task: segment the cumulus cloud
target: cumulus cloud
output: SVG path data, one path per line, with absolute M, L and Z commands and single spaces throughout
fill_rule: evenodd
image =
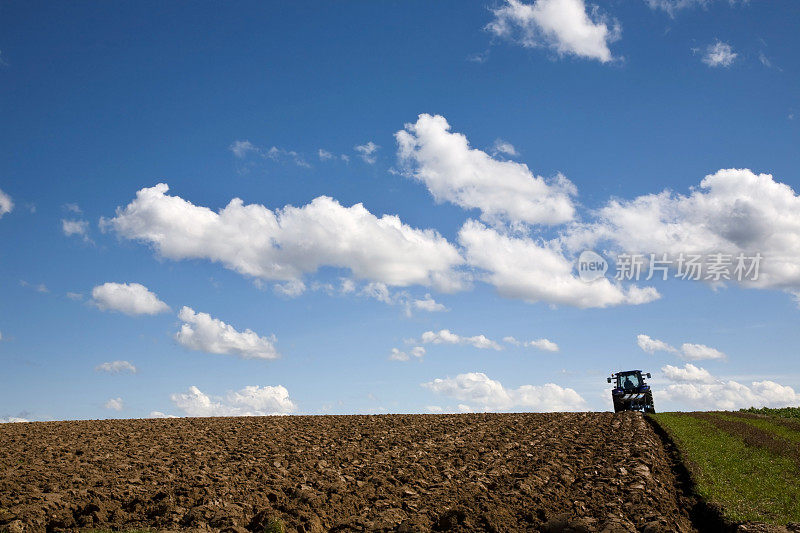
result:
M 739 254 L 750 257 L 758 253 L 762 255 L 756 280 L 746 279 L 741 285 L 751 288 L 767 288 L 782 289 L 795 295 L 800 292 L 800 197 L 787 184 L 776 181 L 768 174 L 757 174 L 748 169 L 723 169 L 705 177 L 687 196 L 666 190 L 660 193 L 640 196 L 630 200 L 613 199 L 598 211 L 596 221 L 571 231 L 564 241 L 571 249 L 585 249 L 602 242 L 630 254 L 668 254 L 674 261 L 682 255 L 698 254 L 704 257 L 721 253 L 730 264 L 731 275 L 737 267 Z
M 318 156 L 321 161 L 324 161 L 332 159 L 334 157 L 332 153 L 326 150 L 320 148 L 319 150 L 318 148 Z
M 153 315 L 171 310 L 165 302 L 158 299 L 156 295 L 144 286 L 138 283 L 119 283 L 109 282 L 102 285 L 96 286 L 92 289 L 92 303 L 102 310 L 109 310 L 118 311 L 130 315 Z
M 437 202 L 450 202 L 466 209 L 479 208 L 482 220 L 493 223 L 504 221 L 533 224 L 557 224 L 572 220 L 575 210 L 571 197 L 577 190 L 568 179 L 561 175 L 550 181 L 533 174 L 525 164 L 495 159 L 485 152 L 470 147 L 469 142 L 463 134 L 451 132 L 447 120 L 439 115 L 420 114 L 416 123 L 408 124 L 394 135 L 398 144 L 398 157 L 407 174 L 425 184 Z
M 663 351 L 677 353 L 677 350 L 672 346 L 660 340 L 651 338 L 650 336 L 643 334 L 639 334 L 637 337 L 637 344 L 645 352 L 652 354 L 658 351 Z
M 4 192 L 0 189 L 0 219 L 4 215 L 11 212 L 13 210 L 14 204 L 10 196 L 9 196 Z
M 503 342 L 516 346 L 532 347 L 544 351 L 555 352 L 559 352 L 559 347 L 556 343 L 544 338 L 523 342 L 518 340 L 512 336 L 503 337 Z
M 402 223 L 398 216 L 386 215 L 378 218 L 360 204 L 345 208 L 333 199 L 323 196 L 300 208 L 291 206 L 275 211 L 258 204 L 245 205 L 240 199 L 235 199 L 218 212 L 191 203 L 179 197 L 167 195 L 168 187 L 165 183 L 137 191 L 136 199 L 124 208 L 118 208 L 115 218 L 104 221 L 103 226 L 113 229 L 120 236 L 149 243 L 163 256 L 174 260 L 200 258 L 218 262 L 244 275 L 278 281 L 295 280 L 324 266 L 348 268 L 355 277 L 397 286 L 423 285 L 449 291 L 461 288 L 464 277 L 454 269 L 464 262 L 457 249 L 434 230 L 413 228 Z
M 24 418 L 18 417 L 8 416 L 10 417 L 0 417 L 0 424 L 5 423 L 26 423 L 31 421 L 29 420 Z
M 275 346 L 276 339 L 274 335 L 267 337 L 262 337 L 250 329 L 240 332 L 230 325 L 205 313 L 195 311 L 185 305 L 178 314 L 183 323 L 180 330 L 175 337 L 180 344 L 190 349 L 207 353 L 235 355 L 245 359 L 274 359 L 280 357 Z
M 260 416 L 288 414 L 296 410 L 296 405 L 290 398 L 288 390 L 282 385 L 275 386 L 247 386 L 238 391 L 232 391 L 221 397 L 213 397 L 206 394 L 196 387 L 192 385 L 187 392 L 171 394 L 171 400 L 175 405 L 189 416 L 197 417 L 232 416 Z
M 658 339 L 654 339 L 647 335 L 640 333 L 637 337 L 637 345 L 644 351 L 651 354 L 660 351 L 671 353 L 685 360 L 704 360 L 711 359 L 722 360 L 727 359 L 727 355 L 717 349 L 701 344 L 683 343 L 679 349 L 665 342 Z
M 468 337 L 461 336 L 446 329 L 443 329 L 437 332 L 429 331 L 424 332 L 421 337 L 420 342 L 424 344 L 445 344 L 468 345 L 481 349 L 486 349 L 501 350 L 502 348 L 499 344 L 483 335 L 479 335 Z
M 726 359 L 727 357 L 723 352 L 705 345 L 699 344 L 685 343 L 681 345 L 680 353 L 682 358 L 686 360 L 722 359 Z
M 437 312 L 446 311 L 447 309 L 444 305 L 436 301 L 432 298 L 430 294 L 425 294 L 424 298 L 420 299 L 416 299 L 413 301 L 413 305 L 416 309 L 429 312 Z
M 137 373 L 137 368 L 131 363 L 124 360 L 115 360 L 117 361 L 105 362 L 95 367 L 95 370 L 99 372 L 115 373 Z
M 370 141 L 362 145 L 358 145 L 353 148 L 358 153 L 362 160 L 369 164 L 374 164 L 376 161 L 376 153 L 380 147 L 373 142 Z
M 667 379 L 671 381 L 684 383 L 689 382 L 709 383 L 714 381 L 713 377 L 708 371 L 703 368 L 687 363 L 683 368 L 667 365 L 661 369 Z
M 515 148 L 511 143 L 498 138 L 495 141 L 493 145 L 493 155 L 504 154 L 510 156 L 515 156 L 519 155 Z
M 124 403 L 121 397 L 112 398 L 107 401 L 103 406 L 107 409 L 117 411 L 122 411 L 124 407 Z
M 550 383 L 539 386 L 525 385 L 515 389 L 506 388 L 498 381 L 490 379 L 485 373 L 472 373 L 458 374 L 455 378 L 441 378 L 422 384 L 422 386 L 438 394 L 442 394 L 457 400 L 467 402 L 483 411 L 501 411 L 513 409 L 522 409 L 538 411 L 574 411 L 586 408 L 586 402 L 575 390 Z
M 88 235 L 89 225 L 88 221 L 76 219 L 62 219 L 62 230 L 65 236 L 80 236 L 85 242 L 90 240 Z
M 571 305 L 582 308 L 603 307 L 625 304 L 636 305 L 651 302 L 661 296 L 653 287 L 641 288 L 633 284 L 625 288 L 607 278 L 602 278 L 590 283 L 583 281 L 573 274 L 574 262 L 567 259 L 556 242 L 538 242 L 528 237 L 516 237 L 503 234 L 476 221 L 470 220 L 465 223 L 459 232 L 459 241 L 465 249 L 468 263 L 484 271 L 483 280 L 493 285 L 502 296 L 520 299 L 533 303 L 541 301 L 553 304 Z
M 174 418 L 179 418 L 178 416 L 164 413 L 160 411 L 151 411 L 148 417 L 149 418 L 161 419 Z
M 424 347 L 420 346 L 416 346 L 408 352 L 401 351 L 397 348 L 392 348 L 391 352 L 388 359 L 395 361 L 408 361 L 412 356 L 418 359 L 420 359 L 425 355 L 426 351 Z
M 276 293 L 290 298 L 294 298 L 303 294 L 306 290 L 306 284 L 301 280 L 290 280 L 283 283 L 275 284 L 273 288 Z
M 729 67 L 739 55 L 733 51 L 732 47 L 728 44 L 718 40 L 713 44 L 709 45 L 705 50 L 705 52 L 702 58 L 703 63 L 711 67 Z
M 559 56 L 573 55 L 606 63 L 614 59 L 608 45 L 619 39 L 621 32 L 619 24 L 610 22 L 598 14 L 596 9 L 589 13 L 583 0 L 537 0 L 530 4 L 517 0 L 507 0 L 501 6 L 493 10 L 494 18 L 485 28 L 495 36 L 508 39 L 522 46 L 530 48 L 545 47 L 555 51 Z
M 722 410 L 730 410 L 751 407 L 773 407 L 800 406 L 800 395 L 791 387 L 782 385 L 769 380 L 751 382 L 749 386 L 732 380 L 716 379 L 704 369 L 688 364 L 683 368 L 665 366 L 662 371 L 668 380 L 675 381 L 660 392 L 659 396 L 692 409 L 707 410 L 717 409 Z

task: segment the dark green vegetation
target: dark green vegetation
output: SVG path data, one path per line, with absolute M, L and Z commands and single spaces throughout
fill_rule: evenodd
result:
M 740 412 L 785 418 L 791 418 L 800 419 L 800 407 L 770 408 L 755 408 L 751 407 L 751 408 L 739 410 Z
M 790 420 L 798 417 L 799 408 L 781 409 L 752 409 L 739 412 L 671 413 L 651 415 L 653 420 L 674 440 L 682 459 L 692 477 L 699 495 L 707 502 L 721 508 L 725 518 L 733 522 L 749 521 L 782 524 L 800 521 L 800 420 Z

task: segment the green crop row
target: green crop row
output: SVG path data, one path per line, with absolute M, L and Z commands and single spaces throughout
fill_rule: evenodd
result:
M 800 465 L 798 459 L 800 432 L 797 428 L 772 422 L 766 418 L 729 413 L 664 413 L 650 416 L 668 434 L 678 448 L 681 458 L 691 475 L 697 492 L 706 502 L 719 506 L 727 519 L 733 522 L 763 522 L 773 524 L 783 524 L 800 521 Z

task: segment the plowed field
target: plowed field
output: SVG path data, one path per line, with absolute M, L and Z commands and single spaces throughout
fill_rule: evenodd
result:
M 128 529 L 263 531 L 269 520 L 281 520 L 288 531 L 689 531 L 693 530 L 662 442 L 639 413 L 506 414 L 279 417 L 89 421 L 4 424 L 0 429 L 0 530 L 48 531 L 99 528 Z

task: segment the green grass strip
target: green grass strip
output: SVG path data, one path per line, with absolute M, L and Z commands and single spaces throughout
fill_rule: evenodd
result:
M 800 430 L 780 423 L 783 421 L 766 418 L 753 418 L 737 416 L 735 413 L 714 413 L 721 418 L 728 420 L 742 422 L 746 423 L 752 426 L 773 434 L 791 442 L 800 443 Z
M 749 413 L 786 418 L 800 419 L 800 407 L 770 408 L 756 408 L 752 407 L 747 409 L 742 409 L 739 411 Z
M 677 444 L 697 486 L 696 490 L 706 501 L 720 505 L 727 518 L 735 522 L 756 521 L 782 525 L 800 520 L 800 485 L 797 478 L 797 468 L 792 459 L 774 454 L 764 448 L 749 446 L 739 437 L 728 434 L 705 420 L 678 413 L 664 413 L 652 416 L 667 432 Z

